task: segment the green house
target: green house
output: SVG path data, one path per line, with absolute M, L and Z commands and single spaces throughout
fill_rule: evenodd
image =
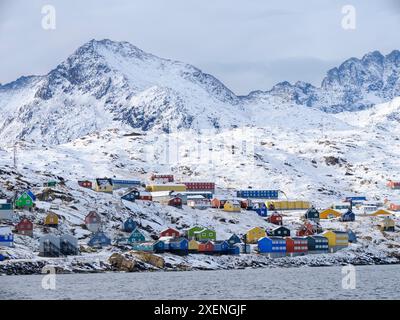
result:
M 20 208 L 29 208 L 33 207 L 34 201 L 33 197 L 32 197 L 30 192 L 24 192 L 16 199 L 15 203 L 15 207 Z
M 210 241 L 208 240 L 215 241 L 216 239 L 216 233 L 215 231 L 210 229 L 205 228 L 203 229 L 195 232 L 195 239 L 198 241 Z
M 135 228 L 130 235 L 128 239 L 128 243 L 132 244 L 133 243 L 140 242 L 144 242 L 145 240 L 145 239 L 144 235 L 140 232 L 138 228 Z
M 205 228 L 203 227 L 195 226 L 191 228 L 186 230 L 186 234 L 188 239 L 190 240 L 195 238 L 195 232 L 201 231 Z
M 55 187 L 57 184 L 57 182 L 52 180 L 50 181 L 46 181 L 48 182 L 43 183 L 43 187 Z

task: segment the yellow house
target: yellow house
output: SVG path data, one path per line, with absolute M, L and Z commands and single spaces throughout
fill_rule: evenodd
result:
M 266 231 L 263 229 L 259 227 L 255 227 L 251 229 L 246 233 L 246 239 L 247 243 L 249 243 L 256 244 L 259 239 L 267 236 Z
M 382 216 L 382 215 L 386 216 L 390 216 L 393 215 L 389 212 L 383 209 L 379 209 L 381 210 L 378 210 L 370 215 L 373 216 Z
M 325 230 L 327 231 L 322 232 L 322 234 L 320 234 L 328 239 L 328 244 L 329 248 L 335 247 L 336 245 L 336 233 L 334 231 L 330 230 Z
M 94 185 L 94 190 L 98 192 L 112 193 L 113 192 L 113 188 L 112 179 L 106 178 L 97 178 Z
M 146 187 L 146 191 L 152 192 L 159 191 L 171 191 L 182 192 L 186 192 L 187 188 L 186 185 L 182 184 L 155 184 L 151 185 L 147 185 Z
M 385 217 L 381 223 L 379 225 L 379 229 L 382 231 L 395 231 L 395 221 L 389 217 Z
M 44 224 L 45 225 L 58 225 L 59 221 L 59 219 L 57 215 L 55 213 L 51 212 L 45 217 Z
M 276 210 L 294 210 L 307 209 L 311 207 L 310 202 L 306 201 L 296 200 L 277 200 L 275 201 L 267 201 L 266 204 L 268 209 L 271 204 L 273 204 Z
M 189 241 L 188 244 L 188 250 L 191 251 L 198 251 L 199 247 L 199 242 L 193 239 Z
M 241 206 L 239 202 L 235 201 L 226 201 L 226 202 L 223 209 L 224 211 L 233 212 L 240 212 L 241 210 Z
M 320 219 L 330 219 L 338 217 L 341 217 L 341 213 L 333 209 L 329 208 L 329 209 L 324 210 L 321 212 L 320 213 Z
M 349 236 L 348 232 L 342 231 L 334 231 L 334 232 L 336 235 L 336 246 L 339 247 L 347 247 L 349 243 Z

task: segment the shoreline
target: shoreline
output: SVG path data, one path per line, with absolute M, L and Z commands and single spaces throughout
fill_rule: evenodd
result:
M 362 252 L 355 252 L 349 251 L 330 254 L 319 254 L 291 257 L 270 258 L 259 254 L 242 254 L 238 256 L 221 256 L 191 255 L 185 256 L 146 254 L 146 260 L 139 252 L 121 253 L 116 253 L 122 264 L 110 263 L 110 257 L 100 256 L 95 260 L 87 261 L 85 256 L 80 256 L 68 261 L 61 259 L 19 260 L 8 260 L 0 263 L 0 276 L 31 275 L 41 275 L 43 267 L 54 267 L 56 274 L 83 274 L 104 273 L 108 272 L 117 273 L 162 272 L 207 271 L 252 269 L 271 268 L 325 267 L 351 265 L 357 266 L 378 265 L 395 265 L 400 264 L 400 255 L 393 255 L 377 256 Z M 147 258 L 163 262 L 161 266 Z

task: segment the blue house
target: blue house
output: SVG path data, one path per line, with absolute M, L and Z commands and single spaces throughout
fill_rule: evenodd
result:
M 0 229 L 0 246 L 8 247 L 12 247 L 14 242 L 14 236 L 12 232 L 10 227 L 6 226 L 1 226 Z
M 30 198 L 34 201 L 36 201 L 36 197 L 31 190 L 27 190 L 25 191 Z
M 350 244 L 351 243 L 357 243 L 357 239 L 356 235 L 352 230 L 348 230 L 348 235 Z
M 246 190 L 238 190 L 237 193 L 237 197 L 240 198 L 248 198 L 267 199 L 278 199 L 279 195 L 279 191 L 277 190 L 259 190 L 250 189 Z
M 241 250 L 240 247 L 240 245 L 236 244 L 234 245 L 229 247 L 227 253 L 233 255 L 239 255 Z
M 166 251 L 166 249 L 165 242 L 161 240 L 158 240 L 153 243 L 153 251 L 156 253 L 162 253 Z
M 138 228 L 135 228 L 130 235 L 128 239 L 128 243 L 132 244 L 133 243 L 140 242 L 144 242 L 145 240 L 145 239 L 144 235 L 140 232 Z
M 130 180 L 112 179 L 112 183 L 113 187 L 114 190 L 123 188 L 127 188 L 139 186 L 141 185 L 141 181 L 137 180 Z
M 214 244 L 214 251 L 215 253 L 226 254 L 228 251 L 229 245 L 227 241 L 215 241 Z
M 355 215 L 351 209 L 347 209 L 349 210 L 341 216 L 340 221 L 344 222 L 348 222 L 355 221 Z
M 99 248 L 111 245 L 111 240 L 104 232 L 98 231 L 93 235 L 88 243 L 89 246 L 94 247 L 99 247 Z
M 274 237 L 270 236 L 272 237 L 264 237 L 258 240 L 258 249 L 259 253 L 266 253 L 273 257 L 285 256 L 286 254 L 286 241 L 284 238 L 280 237 Z
M 262 204 L 262 205 L 255 209 L 256 212 L 259 216 L 266 217 L 268 213 L 268 211 L 267 207 L 265 203 Z
M 174 238 L 169 241 L 169 251 L 173 253 L 184 255 L 188 254 L 188 245 L 189 241 L 185 238 Z
M 140 193 L 139 191 L 135 189 L 136 190 L 132 190 L 124 194 L 121 198 L 123 200 L 129 201 L 131 202 L 135 202 L 135 200 L 140 199 Z
M 123 223 L 123 231 L 132 233 L 137 227 L 137 223 L 130 217 Z
M 236 244 L 241 243 L 241 239 L 235 234 L 233 234 L 227 241 L 230 247 L 231 246 L 232 246 Z

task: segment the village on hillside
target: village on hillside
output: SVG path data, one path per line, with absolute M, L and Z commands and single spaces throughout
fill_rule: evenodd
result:
M 220 235 L 215 228 L 199 223 L 180 228 L 169 226 L 157 234 L 153 232 L 150 236 L 137 214 L 130 215 L 117 226 L 117 233 L 109 234 L 104 227 L 107 217 L 93 210 L 87 212 L 78 227 L 72 230 L 63 226 L 64 217 L 58 211 L 58 202 L 52 200 L 59 190 L 67 188 L 65 181 L 48 180 L 41 186 L 15 193 L 13 199 L 0 199 L 0 263 L 12 261 L 15 238 L 34 239 L 33 254 L 46 259 L 92 254 L 107 248 L 118 248 L 118 253 L 110 251 L 109 263 L 117 265 L 121 263 L 121 252 L 135 252 L 160 256 L 166 253 L 179 256 L 195 255 L 220 256 L 224 255 L 233 256 L 252 254 L 274 258 L 291 257 L 320 254 L 333 254 L 357 244 L 359 231 L 356 222 L 361 220 L 383 234 L 399 233 L 398 227 L 400 204 L 389 201 L 379 202 L 369 201 L 365 195 L 347 196 L 342 202 L 334 203 L 329 207 L 321 208 L 315 203 L 306 199 L 289 199 L 283 190 L 239 189 L 233 194 L 225 190 L 217 189 L 215 183 L 200 181 L 176 181 L 174 174 L 152 174 L 146 182 L 134 179 L 99 178 L 75 181 L 78 187 L 93 193 L 109 194 L 120 200 L 117 205 L 110 201 L 110 205 L 122 206 L 129 209 L 132 204 L 157 204 L 165 208 L 171 207 L 184 211 L 183 215 L 189 215 L 196 210 L 204 212 L 212 210 L 223 213 L 226 220 L 237 214 L 260 218 L 268 223 L 268 227 L 256 226 L 228 235 Z M 387 188 L 400 189 L 400 182 L 388 181 Z M 45 218 L 38 218 L 38 212 Z M 71 201 L 65 197 L 64 202 Z M 293 229 L 294 222 L 298 227 Z

